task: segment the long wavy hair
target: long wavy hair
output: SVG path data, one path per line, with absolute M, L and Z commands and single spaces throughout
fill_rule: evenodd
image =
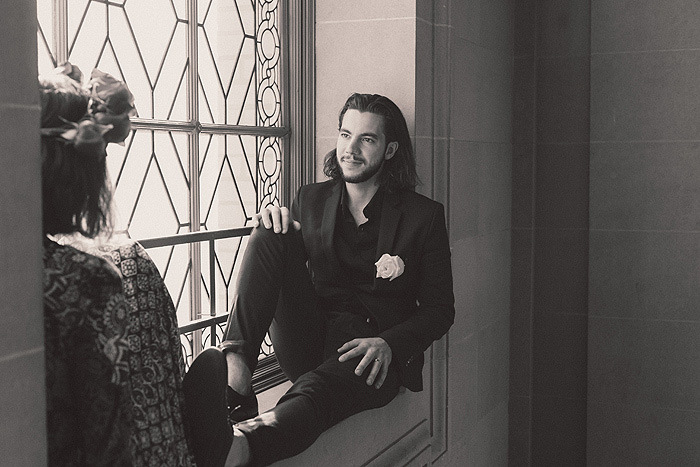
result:
M 102 233 L 109 234 L 111 230 L 111 188 L 108 181 L 104 151 L 77 152 L 74 146 L 55 136 L 42 134 L 41 141 L 42 167 L 43 227 L 44 234 L 69 234 L 77 232 L 92 238 Z M 64 75 L 47 80 L 40 80 L 41 100 L 41 129 L 61 127 L 67 122 L 79 123 L 88 112 L 89 98 L 88 93 L 69 77 Z
M 386 143 L 397 142 L 398 148 L 394 156 L 384 162 L 378 177 L 379 185 L 390 191 L 405 189 L 413 190 L 420 182 L 416 170 L 416 163 L 412 143 L 404 116 L 396 104 L 387 97 L 376 94 L 366 94 L 354 93 L 346 101 L 339 114 L 339 130 L 342 126 L 343 119 L 347 110 L 353 109 L 362 112 L 368 112 L 382 116 Z M 335 180 L 342 180 L 342 173 L 334 149 L 325 156 L 323 171 L 325 175 Z

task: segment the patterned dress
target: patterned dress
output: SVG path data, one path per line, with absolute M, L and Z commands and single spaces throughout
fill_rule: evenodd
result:
M 119 269 L 122 277 L 122 291 L 127 303 L 129 356 L 128 371 L 133 409 L 134 428 L 132 439 L 135 466 L 165 466 L 169 467 L 192 466 L 194 462 L 189 454 L 184 429 L 184 400 L 182 388 L 182 379 L 184 375 L 184 362 L 178 329 L 176 310 L 158 269 L 141 245 L 132 241 L 121 244 L 106 244 L 81 248 L 107 259 Z
M 48 466 L 132 466 L 130 443 L 133 424 L 131 418 L 132 408 L 128 387 L 128 355 L 126 302 L 122 294 L 119 274 L 112 265 L 102 259 L 44 239 L 44 270 L 43 275 L 47 411 Z

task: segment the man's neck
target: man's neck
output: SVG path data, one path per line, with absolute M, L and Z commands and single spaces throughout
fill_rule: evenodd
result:
M 363 211 L 364 209 L 379 189 L 379 185 L 372 180 L 373 183 L 345 183 L 346 192 L 348 196 L 347 205 L 355 220 L 357 225 L 364 223 L 367 219 L 364 215 Z

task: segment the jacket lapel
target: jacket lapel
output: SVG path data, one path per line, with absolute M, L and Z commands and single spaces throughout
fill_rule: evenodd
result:
M 333 238 L 336 219 L 341 192 L 341 183 L 335 183 L 332 188 L 331 192 L 325 202 L 321 230 L 321 240 L 322 250 L 329 263 L 334 274 L 337 272 L 340 266 L 333 247 Z
M 388 253 L 391 255 L 397 254 L 391 250 L 394 243 L 397 227 L 402 213 L 398 207 L 400 200 L 396 193 L 386 192 L 382 205 L 381 221 L 377 244 L 377 250 L 375 256 L 375 261 L 379 259 L 383 254 Z M 374 288 L 387 280 L 384 279 L 377 279 L 375 273 L 374 284 Z

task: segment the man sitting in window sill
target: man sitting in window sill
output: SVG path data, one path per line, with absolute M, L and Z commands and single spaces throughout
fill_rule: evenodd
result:
M 242 263 L 233 310 L 228 321 L 225 340 L 219 349 L 208 349 L 195 360 L 184 381 L 194 451 L 198 465 L 263 466 L 297 454 L 309 447 L 323 431 L 356 413 L 388 404 L 403 386 L 413 391 L 422 391 L 423 351 L 447 332 L 455 317 L 449 244 L 442 205 L 414 192 L 417 179 L 413 150 L 406 122 L 399 108 L 389 99 L 380 95 L 353 94 L 340 111 L 337 148 L 325 157 L 324 172 L 331 180 L 301 187 L 291 209 L 271 207 L 256 215 L 255 224 Z M 282 369 L 293 383 L 275 407 L 259 416 L 250 383 L 260 346 L 268 328 Z

